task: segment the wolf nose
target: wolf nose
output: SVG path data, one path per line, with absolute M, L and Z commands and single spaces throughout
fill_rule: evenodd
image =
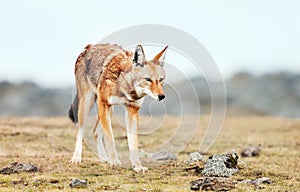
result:
M 159 94 L 158 97 L 159 101 L 163 100 L 165 97 L 165 95 L 163 94 Z

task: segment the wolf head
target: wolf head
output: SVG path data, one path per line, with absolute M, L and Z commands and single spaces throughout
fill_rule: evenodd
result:
M 135 89 L 138 95 L 143 96 L 148 95 L 154 99 L 159 101 L 164 100 L 165 96 L 162 86 L 163 88 L 163 82 L 165 78 L 165 72 L 163 67 L 164 65 L 164 60 L 166 52 L 168 46 L 167 46 L 151 60 L 149 61 L 146 60 L 145 55 L 143 49 L 141 45 L 137 45 L 134 55 L 133 64 L 133 74 L 134 72 L 133 82 Z

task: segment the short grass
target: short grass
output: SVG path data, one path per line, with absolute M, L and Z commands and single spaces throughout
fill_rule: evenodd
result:
M 38 173 L 23 173 L 8 175 L 0 175 L 0 191 L 154 191 L 190 191 L 189 186 L 191 181 L 201 176 L 185 171 L 187 166 L 186 162 L 189 158 L 188 153 L 198 150 L 201 135 L 209 120 L 207 115 L 200 118 L 199 130 L 185 150 L 180 153 L 177 161 L 149 166 L 149 172 L 143 175 L 135 172 L 128 167 L 114 167 L 98 161 L 96 156 L 85 146 L 83 150 L 83 163 L 76 165 L 69 163 L 74 147 L 76 130 L 67 118 L 0 118 L 0 168 L 8 166 L 11 162 L 28 163 L 34 163 L 39 169 Z M 263 177 L 269 177 L 273 183 L 269 185 L 261 185 L 263 191 L 298 191 L 300 187 L 300 122 L 292 119 L 254 116 L 250 117 L 227 117 L 218 138 L 210 149 L 205 153 L 205 157 L 215 153 L 225 153 L 234 149 L 239 153 L 244 147 L 262 145 L 261 156 L 241 159 L 244 163 L 244 169 L 230 178 L 237 180 L 252 179 Z M 149 138 L 140 137 L 141 148 L 154 145 L 162 141 L 170 135 L 178 119 L 174 117 L 170 117 L 165 120 L 164 129 L 158 134 L 154 134 Z M 71 189 L 68 184 L 75 178 L 88 179 L 88 187 L 83 189 Z M 117 142 L 126 144 L 126 136 L 114 122 Z M 255 191 L 255 186 L 238 183 L 233 191 Z

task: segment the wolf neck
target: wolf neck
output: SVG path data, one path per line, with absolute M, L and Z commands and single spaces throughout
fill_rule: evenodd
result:
M 135 90 L 134 81 L 134 72 L 132 71 L 129 72 L 125 73 L 120 76 L 118 83 L 118 87 L 119 87 L 121 92 L 125 95 L 126 99 L 130 101 L 135 101 L 140 99 L 145 96 L 141 95 L 139 95 L 136 89 Z

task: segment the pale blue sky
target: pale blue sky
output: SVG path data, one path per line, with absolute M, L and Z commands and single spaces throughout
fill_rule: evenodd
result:
M 46 1 L 36 0 L 3 0 L 0 9 L 0 80 L 8 80 L 14 82 L 30 79 L 46 86 L 65 86 L 72 85 L 74 81 L 73 73 L 74 63 L 78 55 L 87 43 L 96 43 L 107 35 L 120 29 L 140 24 L 162 24 L 176 27 L 185 31 L 197 38 L 209 51 L 217 63 L 222 74 L 225 78 L 240 70 L 246 70 L 257 74 L 282 70 L 300 73 L 300 1 L 294 0 L 194 0 L 180 1 L 168 0 L 136 1 L 138 0 L 120 1 L 114 0 L 110 1 L 90 0 L 84 1 L 72 0 L 50 0 Z

